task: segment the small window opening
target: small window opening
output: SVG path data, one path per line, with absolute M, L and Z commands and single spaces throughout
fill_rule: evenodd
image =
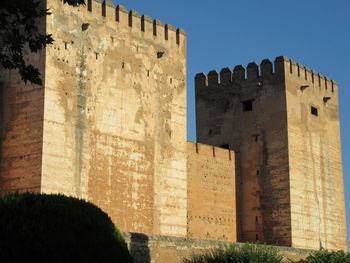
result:
M 243 112 L 245 112 L 252 111 L 253 107 L 252 100 L 248 100 L 250 101 L 243 101 L 242 104 L 243 108 Z
M 96 61 L 99 57 L 99 53 L 95 52 L 95 55 Z
M 166 53 L 162 51 L 158 51 L 160 52 L 157 52 L 157 57 L 158 59 L 164 57 L 162 56 Z
M 125 62 L 122 62 L 122 68 L 123 70 L 125 66 Z
M 259 169 L 258 171 L 257 169 L 256 174 L 259 175 L 260 173 Z
M 65 49 L 67 50 L 68 48 L 68 43 L 66 42 L 64 42 Z
M 258 135 L 255 135 L 255 140 L 257 143 L 258 139 Z
M 148 69 L 147 71 L 147 77 L 151 76 L 150 75 L 150 71 Z
M 307 72 L 306 68 L 304 69 L 305 75 L 305 80 L 308 80 Z
M 259 240 L 259 236 L 260 235 L 256 234 L 256 240 Z
M 315 107 L 311 106 L 311 114 L 317 116 L 318 116 L 318 109 Z
M 170 78 L 170 84 L 172 84 L 172 78 Z
M 258 220 L 258 216 L 255 217 L 255 221 L 257 224 Z
M 219 146 L 221 147 L 219 148 L 228 149 L 229 149 L 229 144 L 224 144 Z
M 291 61 L 290 63 L 290 72 L 292 75 L 293 71 L 293 66 Z

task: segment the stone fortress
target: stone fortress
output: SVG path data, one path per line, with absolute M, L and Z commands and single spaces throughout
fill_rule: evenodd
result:
M 277 57 L 274 62 L 265 59 L 260 66 L 251 62 L 246 69 L 242 66 L 222 69 L 219 74 L 215 71 L 195 76 L 197 144 L 186 140 L 186 33 L 182 30 L 114 4 L 109 1 L 89 0 L 86 6 L 74 7 L 63 4 L 61 0 L 41 0 L 52 13 L 40 22 L 40 30 L 53 35 L 55 42 L 40 53 L 28 56 L 28 60 L 41 70 L 44 86 L 25 85 L 15 72 L 0 70 L 1 116 L 0 122 L 1 154 L 0 194 L 28 191 L 47 193 L 60 193 L 86 199 L 103 208 L 122 231 L 165 236 L 184 237 L 194 239 L 267 243 L 274 245 L 308 249 L 347 249 L 344 195 L 338 109 L 338 86 L 335 82 L 285 57 Z

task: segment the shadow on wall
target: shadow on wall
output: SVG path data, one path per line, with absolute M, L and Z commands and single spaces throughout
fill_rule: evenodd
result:
M 147 235 L 142 234 L 138 233 L 129 233 L 131 234 L 130 247 L 130 252 L 134 260 L 134 263 L 151 263 L 150 250 L 148 246 L 149 239 Z

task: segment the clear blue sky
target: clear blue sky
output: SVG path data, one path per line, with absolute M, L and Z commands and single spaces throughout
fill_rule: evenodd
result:
M 232 67 L 238 64 L 246 65 L 250 62 L 255 61 L 259 63 L 262 59 L 267 58 L 273 59 L 277 56 L 284 55 L 328 77 L 337 81 L 340 88 L 340 111 L 344 178 L 347 209 L 348 241 L 350 248 L 350 106 L 350 73 L 350 0 L 298 0 L 292 1 L 270 0 L 247 0 L 243 1 L 229 0 L 205 1 L 187 0 L 114 0 L 115 4 L 122 4 L 128 9 L 134 9 L 140 13 L 149 15 L 162 21 L 184 29 L 188 35 L 187 78 L 188 100 L 188 139 L 195 142 L 194 86 L 193 81 L 194 75 L 199 72 L 207 72 L 213 69 L 219 70 L 227 66 Z

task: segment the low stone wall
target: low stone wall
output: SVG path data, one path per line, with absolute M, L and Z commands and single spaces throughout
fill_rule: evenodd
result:
M 129 249 L 134 259 L 134 263 L 181 263 L 184 258 L 188 258 L 193 254 L 200 253 L 207 249 L 230 244 L 230 242 L 213 241 L 205 240 L 181 238 L 166 236 L 148 235 L 136 233 L 123 233 L 125 239 L 128 244 Z M 285 247 L 278 247 L 282 255 L 289 259 L 296 260 L 307 257 L 313 251 L 311 250 L 298 249 Z

